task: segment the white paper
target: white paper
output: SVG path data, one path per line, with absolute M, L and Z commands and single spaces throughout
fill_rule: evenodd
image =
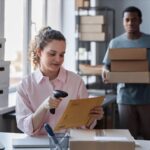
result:
M 42 136 L 34 137 L 30 136 L 26 136 L 22 138 L 16 138 L 12 139 L 12 143 L 13 147 L 17 147 L 15 148 L 20 147 L 25 147 L 23 148 L 28 147 L 43 147 L 41 148 L 46 147 L 46 148 L 49 147 L 49 140 L 47 136 Z
M 120 137 L 106 136 L 96 136 L 95 138 L 94 136 L 94 140 L 99 141 L 129 141 L 128 138 L 124 137 Z

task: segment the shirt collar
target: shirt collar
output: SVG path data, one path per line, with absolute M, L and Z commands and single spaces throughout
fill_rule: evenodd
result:
M 64 83 L 65 83 L 67 76 L 67 71 L 62 67 L 61 67 L 58 75 L 56 79 L 54 80 L 59 80 Z
M 56 79 L 54 80 L 59 80 L 64 83 L 65 83 L 67 77 L 67 73 L 65 69 L 62 67 L 61 67 L 58 75 Z M 34 74 L 36 82 L 39 84 L 44 78 L 49 78 L 45 76 L 44 77 L 41 71 L 39 70 L 41 69 L 37 69 Z

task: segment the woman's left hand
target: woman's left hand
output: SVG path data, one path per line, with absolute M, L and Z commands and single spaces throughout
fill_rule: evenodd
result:
M 94 107 L 94 108 L 90 110 L 89 117 L 90 115 L 90 120 L 88 122 L 86 126 L 89 128 L 92 123 L 96 120 L 99 120 L 103 118 L 104 112 L 102 107 L 101 106 L 98 106 Z

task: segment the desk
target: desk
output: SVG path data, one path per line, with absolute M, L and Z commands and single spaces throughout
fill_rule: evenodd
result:
M 19 136 L 20 137 L 25 135 L 21 133 L 8 133 L 0 132 L 0 139 L 1 143 L 5 146 L 5 150 L 15 150 L 15 149 L 12 148 L 12 139 Z M 142 140 L 136 140 L 136 142 L 141 146 L 136 146 L 135 150 L 150 150 L 150 141 Z M 16 150 L 49 150 L 49 148 L 17 148 Z
M 15 110 L 15 106 L 7 106 L 9 107 L 4 107 L 0 108 L 0 115 L 1 115 L 11 112 Z
M 6 150 L 49 150 L 49 148 L 13 148 L 12 145 L 12 140 L 13 138 L 17 138 L 20 137 L 20 138 L 24 136 L 24 134 L 22 133 L 12 133 L 0 132 L 0 142 L 4 145 L 5 149 Z

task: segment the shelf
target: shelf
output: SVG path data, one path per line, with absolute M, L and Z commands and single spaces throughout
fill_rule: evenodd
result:
M 86 64 L 79 64 L 79 68 L 82 74 L 89 75 L 101 75 L 102 69 L 102 65 L 94 65 L 94 66 Z
M 76 67 L 79 75 L 84 76 L 83 78 L 87 85 L 94 81 L 95 82 L 99 82 L 97 77 L 100 76 L 101 78 L 102 66 L 102 61 L 99 61 L 99 54 L 101 58 L 103 54 L 100 53 L 105 53 L 107 49 L 109 41 L 114 37 L 115 17 L 115 10 L 109 7 L 80 7 L 75 11 L 76 23 L 76 38 L 75 36 L 76 42 Z M 90 78 L 90 76 L 96 76 L 96 78 Z M 101 82 L 100 80 L 100 84 L 104 84 Z M 88 61 L 88 63 L 84 62 Z

